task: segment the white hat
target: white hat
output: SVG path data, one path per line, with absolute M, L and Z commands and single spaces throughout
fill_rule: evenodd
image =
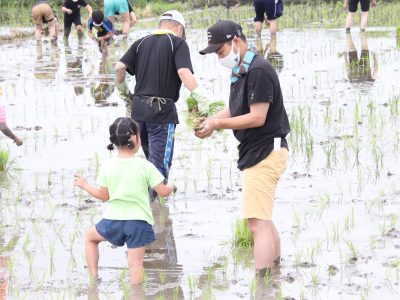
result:
M 185 21 L 182 14 L 176 10 L 171 10 L 164 13 L 163 14 L 160 19 L 161 20 L 170 20 L 175 21 L 179 23 L 184 27 L 185 27 Z

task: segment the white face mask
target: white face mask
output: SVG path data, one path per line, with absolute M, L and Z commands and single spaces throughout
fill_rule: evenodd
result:
M 229 54 L 223 58 L 219 59 L 219 63 L 227 68 L 232 69 L 235 67 L 239 65 L 240 57 L 240 52 L 238 48 L 238 53 L 235 54 L 233 48 L 233 41 L 231 50 Z

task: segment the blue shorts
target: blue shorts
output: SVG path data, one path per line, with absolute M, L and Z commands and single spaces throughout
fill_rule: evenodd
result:
M 282 0 L 254 0 L 254 4 L 256 15 L 255 19 L 254 17 L 254 22 L 262 22 L 264 21 L 264 17 L 266 14 L 267 20 L 274 20 L 282 16 L 283 12 L 283 4 Z
M 123 246 L 126 242 L 127 248 L 138 248 L 150 244 L 155 241 L 155 235 L 153 229 L 151 225 L 145 221 L 139 220 L 113 220 L 103 219 L 95 225 L 97 232 L 106 240 L 112 244 L 116 246 Z
M 121 14 L 129 12 L 128 0 L 104 0 L 104 13 L 106 17 L 108 17 L 116 15 L 117 13 L 121 15 Z

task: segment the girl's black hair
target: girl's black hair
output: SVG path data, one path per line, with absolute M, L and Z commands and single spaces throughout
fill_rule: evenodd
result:
M 117 118 L 109 128 L 111 145 L 110 143 L 106 148 L 110 151 L 114 149 L 114 145 L 118 147 L 123 146 L 128 146 L 131 150 L 135 147 L 134 143 L 130 139 L 131 135 L 139 135 L 139 125 L 131 118 L 124 118 L 120 117 L 122 118 Z

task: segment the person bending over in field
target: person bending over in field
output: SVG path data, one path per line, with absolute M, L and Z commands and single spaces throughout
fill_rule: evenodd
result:
M 99 50 L 105 57 L 108 53 L 108 46 L 111 42 L 114 34 L 114 29 L 113 25 L 109 19 L 105 17 L 102 11 L 97 10 L 92 12 L 92 18 L 89 19 L 88 24 L 88 34 L 90 38 L 98 43 Z M 92 32 L 93 26 L 97 31 L 97 37 L 94 36 Z
M 345 27 L 346 25 L 346 33 L 350 33 L 351 28 L 353 23 L 353 19 L 355 14 L 357 10 L 358 3 L 360 2 L 361 6 L 361 14 L 360 29 L 361 31 L 365 31 L 368 21 L 368 13 L 370 8 L 370 4 L 374 8 L 377 4 L 377 0 L 344 0 L 344 5 L 343 5 L 345 9 L 349 9 L 348 10 Z

